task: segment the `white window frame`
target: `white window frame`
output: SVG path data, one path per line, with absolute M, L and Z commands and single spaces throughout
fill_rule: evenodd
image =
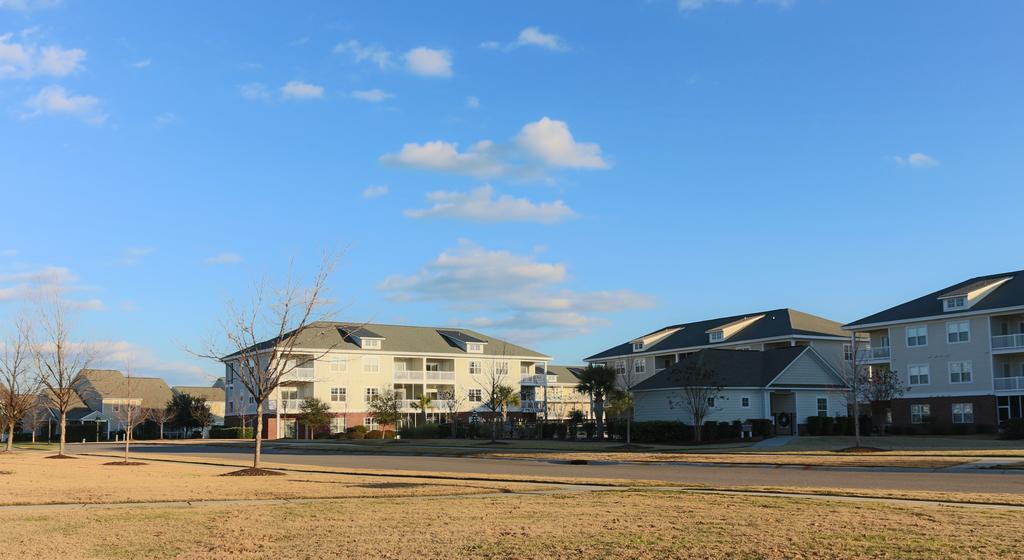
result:
M 720 342 L 725 340 L 724 331 L 720 330 L 716 330 L 709 333 L 709 342 L 713 343 Z
M 908 348 L 923 348 L 928 346 L 928 325 L 914 325 L 912 326 L 907 326 L 905 330 L 905 335 L 904 340 Z M 911 330 L 923 329 L 924 344 L 910 344 Z M 914 335 L 915 340 L 921 338 L 921 335 Z
M 330 392 L 330 402 L 347 402 L 347 389 L 344 387 L 331 387 Z
M 343 373 L 347 371 L 347 360 L 342 357 L 335 357 L 330 360 L 330 367 L 329 369 L 331 373 Z
M 364 356 L 362 362 L 363 360 L 363 369 L 362 367 L 364 373 L 380 373 L 380 358 L 377 356 Z
M 911 424 L 925 424 L 925 418 L 931 417 L 930 407 L 929 403 L 910 404 Z M 918 412 L 914 411 L 918 408 Z
M 944 309 L 947 311 L 958 310 L 966 308 L 967 302 L 967 297 L 962 295 L 963 296 L 957 296 L 946 298 L 944 301 Z
M 908 378 L 908 386 L 925 386 L 930 385 L 930 365 L 926 363 L 921 363 L 917 364 L 908 364 L 907 370 Z M 923 368 L 925 373 L 911 373 L 916 368 Z M 922 374 L 928 380 L 922 383 L 920 381 Z M 918 377 L 918 382 L 914 384 L 913 379 L 914 377 Z
M 646 360 L 642 359 L 634 360 L 633 367 L 633 372 L 637 374 L 644 374 L 646 371 Z
M 467 392 L 467 396 L 468 402 L 482 402 L 482 389 L 478 389 L 470 388 Z
M 613 370 L 619 375 L 623 375 L 627 372 L 626 367 L 624 360 L 618 360 L 614 362 Z
M 470 360 L 468 366 L 468 370 L 470 374 L 481 374 L 482 370 L 481 362 L 477 360 Z
M 750 397 L 744 396 L 745 397 L 741 397 L 741 408 L 750 408 Z
M 333 434 L 341 433 L 345 432 L 347 428 L 347 424 L 345 416 L 336 416 L 330 418 L 330 432 Z
M 817 396 L 816 399 L 816 412 L 819 417 L 827 417 L 829 408 L 829 400 L 827 396 Z M 824 402 L 824 410 L 821 409 L 822 402 Z
M 379 423 L 373 418 L 369 416 L 365 416 L 363 421 L 363 425 L 370 431 L 375 430 L 380 428 Z
M 849 362 L 853 360 L 853 353 L 852 344 L 848 343 L 843 343 L 843 351 L 844 361 Z
M 952 410 L 952 424 L 974 424 L 974 416 L 973 403 L 953 403 L 951 408 Z
M 951 384 L 967 384 L 973 382 L 973 363 L 969 360 L 965 360 L 961 361 L 952 361 L 948 362 L 948 366 L 949 379 Z M 954 374 L 959 375 L 960 381 L 954 381 Z M 964 381 L 964 374 L 967 373 L 967 379 Z
M 364 401 L 368 403 L 372 401 L 375 397 L 379 395 L 379 389 L 376 387 L 366 387 L 364 390 Z
M 961 321 L 950 321 L 946 323 L 947 344 L 958 344 L 969 343 L 971 338 L 970 320 L 963 320 Z M 958 330 L 961 325 L 966 325 L 966 330 Z M 950 339 L 951 335 L 955 335 L 957 339 L 956 341 Z M 958 328 L 955 332 L 950 330 L 954 326 Z M 961 336 L 966 333 L 966 337 L 964 340 Z
M 644 347 L 644 343 L 642 341 L 640 342 L 633 342 L 632 345 L 633 352 L 636 352 L 643 351 Z
M 361 348 L 368 349 L 382 349 L 382 340 L 374 338 L 369 339 L 362 339 Z
M 496 375 L 508 375 L 509 362 L 504 360 L 494 362 L 495 372 Z
M 467 352 L 478 353 L 483 353 L 483 344 L 476 342 L 469 342 L 466 344 Z

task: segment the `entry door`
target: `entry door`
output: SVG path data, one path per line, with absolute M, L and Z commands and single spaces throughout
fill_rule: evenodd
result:
M 289 439 L 295 439 L 297 436 L 297 428 L 296 419 L 291 419 L 281 418 L 281 430 L 282 428 L 281 437 Z

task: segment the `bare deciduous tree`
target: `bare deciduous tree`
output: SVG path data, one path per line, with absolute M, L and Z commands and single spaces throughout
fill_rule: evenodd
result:
M 40 386 L 37 372 L 33 370 L 31 342 L 30 344 L 31 328 L 26 318 L 20 316 L 15 322 L 15 333 L 3 343 L 3 348 L 0 352 L 0 416 L 3 420 L 8 437 L 6 444 L 6 451 L 12 451 L 16 424 L 37 405 Z
M 680 395 L 677 399 L 670 396 L 668 405 L 670 409 L 682 408 L 687 410 L 693 422 L 694 438 L 696 442 L 701 442 L 702 426 L 715 401 L 722 391 L 722 387 L 714 370 L 694 361 L 689 361 L 680 368 L 674 380 L 680 388 Z
M 503 408 L 504 404 L 502 396 L 507 386 L 505 382 L 509 372 L 509 361 L 503 358 L 508 354 L 507 345 L 502 345 L 501 349 L 495 353 L 498 358 L 492 357 L 488 360 L 481 360 L 482 372 L 473 375 L 475 380 L 482 390 L 482 406 L 490 412 L 491 430 L 491 442 L 497 441 L 497 423 L 499 415 Z
M 132 368 L 126 365 L 124 369 L 125 387 L 124 394 L 119 403 L 113 405 L 112 415 L 119 425 L 125 431 L 123 463 L 129 463 L 130 445 L 133 430 L 147 419 L 139 394 L 139 389 Z
M 147 419 L 157 424 L 159 431 L 159 439 L 164 440 L 164 433 L 165 425 L 174 420 L 174 415 L 170 408 L 166 405 L 161 407 L 159 406 L 147 409 L 145 412 Z
M 451 426 L 450 438 L 456 438 L 458 429 L 458 414 L 459 410 L 466 399 L 458 394 L 454 388 L 453 389 L 442 391 L 438 393 L 438 397 L 443 407 L 448 413 Z
M 88 368 L 95 356 L 95 351 L 91 346 L 72 341 L 70 322 L 64 305 L 56 295 L 41 307 L 40 317 L 41 339 L 33 341 L 34 354 L 41 382 L 45 389 L 52 408 L 58 410 L 60 433 L 58 456 L 65 456 L 67 414 L 72 404 L 77 400 L 76 387 L 81 380 L 83 371 Z
M 310 286 L 302 286 L 290 276 L 284 285 L 268 296 L 265 284 L 258 286 L 252 303 L 243 309 L 229 303 L 226 318 L 222 323 L 224 343 L 211 342 L 204 351 L 192 351 L 194 355 L 227 364 L 233 368 L 232 380 L 252 396 L 255 404 L 255 426 L 253 468 L 260 469 L 263 432 L 263 412 L 267 402 L 288 375 L 307 362 L 296 359 L 296 350 L 303 334 L 316 322 L 327 318 L 325 295 L 326 285 L 336 263 L 335 259 L 325 256 Z M 320 348 L 310 359 L 314 361 L 334 349 L 331 344 L 329 348 Z
M 36 444 L 36 434 L 40 427 L 47 423 L 50 414 L 45 405 L 39 399 L 37 394 L 32 406 L 22 417 L 22 429 L 31 433 L 31 442 Z

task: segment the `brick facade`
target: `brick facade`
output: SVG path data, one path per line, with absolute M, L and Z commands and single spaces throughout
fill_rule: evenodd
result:
M 973 396 L 904 398 L 892 400 L 892 417 L 893 425 L 903 428 L 916 428 L 924 431 L 932 427 L 939 433 L 949 433 L 953 431 L 955 426 L 959 429 L 974 431 L 980 426 L 994 427 L 998 424 L 997 413 L 996 397 L 992 395 L 977 395 Z M 952 407 L 956 403 L 971 403 L 973 407 L 974 423 L 966 425 L 966 428 L 960 428 L 961 424 L 954 425 Z M 911 405 L 915 404 L 927 404 L 930 408 L 930 415 L 932 419 L 930 424 L 912 424 Z

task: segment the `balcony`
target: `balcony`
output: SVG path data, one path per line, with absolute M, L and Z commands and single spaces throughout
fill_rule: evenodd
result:
M 297 413 L 301 412 L 301 407 L 305 399 L 283 399 L 280 401 L 281 405 L 280 412 L 283 413 Z
M 314 380 L 314 367 L 297 367 L 281 377 L 281 382 L 309 382 Z
M 429 371 L 429 370 L 425 372 L 426 376 L 426 380 L 431 381 L 451 381 L 455 380 L 455 371 Z
M 424 378 L 424 371 L 408 370 L 396 370 L 394 373 L 394 380 L 399 381 L 422 381 Z
M 992 347 L 993 351 L 1024 351 L 1024 333 L 1017 333 L 1019 334 L 997 335 L 992 337 Z
M 545 408 L 545 404 L 543 401 L 523 400 L 520 407 L 521 411 L 527 413 L 532 413 L 543 412 Z
M 861 348 L 858 352 L 858 359 L 864 362 L 883 361 L 889 361 L 891 357 L 891 348 L 888 346 L 878 346 L 874 347 Z
M 520 380 L 520 385 L 537 385 L 542 386 L 546 385 L 546 375 L 542 374 L 534 374 L 532 375 L 521 375 Z
M 1024 391 L 1024 376 L 1018 376 L 1016 377 L 998 377 L 994 379 L 994 389 L 997 391 Z

